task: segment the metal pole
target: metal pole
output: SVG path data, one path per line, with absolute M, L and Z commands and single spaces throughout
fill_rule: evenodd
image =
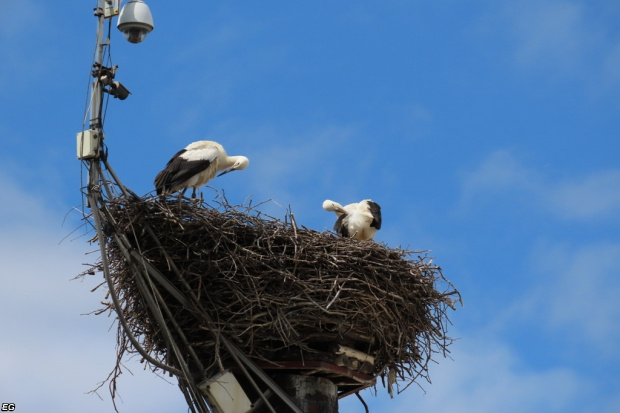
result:
M 100 134 L 102 130 L 101 110 L 103 97 L 103 88 L 100 81 L 98 72 L 101 68 L 103 64 L 103 49 L 104 45 L 103 40 L 104 36 L 105 16 L 105 0 L 98 0 L 95 12 L 97 19 L 96 50 L 95 52 L 94 73 L 95 78 L 93 82 L 90 110 L 90 129 L 95 130 Z M 96 158 L 91 160 L 91 164 L 99 160 Z

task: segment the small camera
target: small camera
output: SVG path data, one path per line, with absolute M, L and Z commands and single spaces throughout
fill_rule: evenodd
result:
M 131 92 L 123 85 L 119 82 L 118 81 L 114 81 L 110 83 L 109 89 L 105 90 L 110 94 L 116 98 L 120 100 L 125 100 Z
M 146 37 L 154 28 L 152 15 L 147 5 L 141 0 L 130 0 L 122 9 L 119 15 L 117 27 L 123 34 L 126 40 L 127 40 L 131 43 L 141 43 Z

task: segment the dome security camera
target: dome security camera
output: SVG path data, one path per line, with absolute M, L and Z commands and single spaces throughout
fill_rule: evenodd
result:
M 141 0 L 130 0 L 122 9 L 119 15 L 117 27 L 123 34 L 126 39 L 131 43 L 141 43 L 146 37 L 154 28 L 152 15 L 147 5 Z

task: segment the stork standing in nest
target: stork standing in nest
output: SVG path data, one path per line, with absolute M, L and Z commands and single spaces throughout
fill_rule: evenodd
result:
M 343 237 L 351 237 L 360 240 L 371 240 L 375 237 L 376 233 L 381 227 L 382 220 L 381 215 L 381 209 L 379 205 L 368 198 L 358 203 L 353 203 L 343 206 L 336 202 L 329 200 L 323 201 L 323 207 L 326 211 L 335 212 L 338 217 L 334 226 L 334 231 L 339 235 Z
M 222 145 L 216 142 L 203 140 L 194 142 L 178 152 L 173 156 L 162 171 L 158 173 L 154 181 L 157 194 L 169 194 L 180 190 L 180 198 L 188 188 L 192 187 L 192 198 L 196 197 L 196 189 L 210 181 L 220 172 L 217 176 L 221 176 L 232 171 L 245 169 L 249 164 L 248 158 L 244 156 L 228 156 Z

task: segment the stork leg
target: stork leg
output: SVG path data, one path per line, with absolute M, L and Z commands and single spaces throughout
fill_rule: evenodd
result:
M 186 191 L 187 191 L 187 186 L 180 191 L 179 192 L 178 203 L 179 207 L 180 207 L 182 199 L 183 198 Z
M 200 192 L 200 198 L 197 198 L 196 193 L 196 187 L 194 187 L 193 190 L 192 197 L 191 195 L 192 201 L 193 203 L 197 204 L 202 202 L 202 192 Z

